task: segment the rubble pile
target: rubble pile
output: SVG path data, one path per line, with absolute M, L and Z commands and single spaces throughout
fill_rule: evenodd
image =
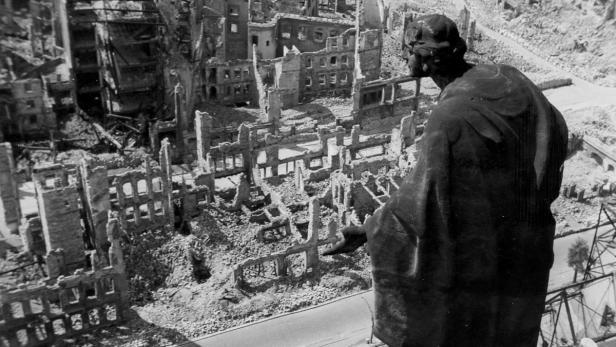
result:
M 606 86 L 616 87 L 616 44 L 613 39 L 616 34 L 616 29 L 614 25 L 614 17 L 609 15 L 610 10 L 614 11 L 613 2 L 574 1 L 574 2 L 556 0 L 548 1 L 542 1 L 540 6 L 536 4 L 530 6 L 520 3 L 504 11 L 502 17 L 495 17 L 493 14 L 497 7 L 496 2 L 484 0 L 471 1 L 479 11 L 477 15 L 494 29 L 504 29 L 526 41 L 539 54 L 545 58 L 555 62 L 561 67 L 571 71 L 581 78 Z

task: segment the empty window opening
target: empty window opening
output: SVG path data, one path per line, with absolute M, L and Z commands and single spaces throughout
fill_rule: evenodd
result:
M 363 95 L 363 105 L 368 105 L 373 104 L 380 103 L 382 96 L 382 89 L 378 91 L 370 92 Z
M 282 24 L 281 33 L 282 38 L 286 39 L 290 39 L 291 37 L 292 28 L 291 28 L 290 24 L 286 23 Z
M 100 324 L 100 313 L 99 309 L 95 308 L 88 311 L 88 320 L 91 324 L 95 326 Z
M 329 36 L 331 37 L 335 37 L 339 35 L 338 31 L 336 30 L 332 30 L 329 32 Z
M 131 197 L 133 194 L 133 190 L 132 186 L 130 182 L 126 182 L 128 183 L 124 183 L 122 187 L 122 191 L 123 191 L 125 196 L 127 197 Z
M 19 302 L 12 302 L 9 304 L 11 313 L 13 318 L 20 318 L 25 317 L 22 304 Z
M 311 169 L 314 168 L 318 168 L 323 166 L 323 163 L 321 158 L 314 158 L 313 160 L 312 158 L 309 164 L 309 168 Z
M 243 156 L 241 153 L 239 154 L 234 155 L 233 159 L 234 161 L 234 166 L 237 167 L 241 167 L 244 165 Z
M 307 37 L 306 32 L 306 27 L 303 26 L 299 26 L 298 29 L 297 38 L 300 40 L 306 40 Z
M 149 218 L 149 210 L 147 204 L 143 204 L 139 206 L 139 216 L 141 219 L 145 218 Z
M 39 313 L 43 312 L 43 302 L 41 298 L 39 297 L 34 298 L 30 299 L 30 305 L 32 313 Z
M 337 63 L 337 58 L 336 56 L 332 56 L 330 59 L 330 64 L 332 65 L 336 65 Z
M 115 291 L 115 286 L 114 282 L 112 278 L 104 277 L 102 277 L 99 283 L 101 288 L 102 294 L 113 294 Z
M 337 76 L 336 73 L 331 73 L 330 75 L 329 82 L 331 88 L 336 87 Z
M 255 35 L 253 35 L 252 38 L 252 44 L 254 45 L 258 45 L 259 39 L 258 41 L 259 37 Z
M 305 64 L 306 68 L 311 68 L 312 66 L 312 59 L 310 58 L 306 58 L 306 60 Z
M 321 84 L 323 87 L 326 83 L 326 78 L 325 74 L 319 74 L 318 78 L 320 86 Z
M 109 321 L 116 321 L 118 317 L 117 314 L 117 309 L 115 305 L 106 305 L 104 306 L 104 310 L 106 317 L 106 319 Z
M 154 201 L 154 213 L 157 215 L 162 215 L 163 213 L 163 206 L 161 201 Z
M 209 78 L 209 82 L 212 83 L 216 83 L 217 79 L 217 69 L 215 68 L 210 68 Z
M 134 212 L 135 212 L 133 207 L 129 207 L 125 209 L 125 218 L 127 222 L 133 222 L 135 219 Z
M 160 177 L 156 177 L 152 179 L 152 188 L 154 192 L 162 192 L 163 190 L 162 180 Z
M 83 319 L 80 314 L 75 314 L 70 316 L 70 324 L 72 329 L 76 331 L 82 330 L 83 328 Z
M 137 183 L 137 190 L 139 195 L 142 195 L 147 194 L 147 184 L 145 180 L 139 180 Z

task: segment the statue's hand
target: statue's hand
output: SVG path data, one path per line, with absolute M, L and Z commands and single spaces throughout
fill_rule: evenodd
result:
M 321 254 L 327 256 L 343 253 L 347 253 L 351 252 L 355 250 L 367 242 L 367 238 L 366 233 L 363 227 L 357 226 L 346 226 L 341 231 L 344 238 L 333 246 Z

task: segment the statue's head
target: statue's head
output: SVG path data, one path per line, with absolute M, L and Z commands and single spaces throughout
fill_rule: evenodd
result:
M 443 15 L 436 14 L 421 16 L 414 19 L 407 17 L 405 21 L 405 25 L 402 43 L 403 56 L 406 61 L 412 76 L 417 77 L 427 77 L 448 71 L 450 67 L 459 65 L 463 58 L 467 48 L 465 42 L 460 36 L 459 32 L 455 23 L 450 19 Z

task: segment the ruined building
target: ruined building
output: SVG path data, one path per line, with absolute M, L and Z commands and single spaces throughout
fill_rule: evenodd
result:
M 18 2 L 23 11 L 29 11 L 32 21 L 28 35 L 31 43 L 32 57 L 22 52 L 16 52 L 0 46 L 0 129 L 5 140 L 30 139 L 39 139 L 47 136 L 57 130 L 57 119 L 74 111 L 74 99 L 70 66 L 66 63 L 72 52 L 64 48 L 67 37 L 65 30 L 69 25 L 57 11 L 60 1 L 52 0 L 33 0 L 29 2 Z M 17 2 L 5 0 L 5 8 L 15 8 Z
M 351 96 L 356 76 L 360 71 L 364 82 L 377 79 L 380 73 L 382 41 L 386 21 L 385 10 L 381 2 L 358 2 L 357 11 L 337 12 L 338 6 L 329 2 L 305 1 L 171 1 L 159 0 L 156 4 L 167 30 L 165 37 L 165 51 L 171 52 L 164 67 L 164 79 L 166 104 L 174 105 L 172 122 L 160 122 L 151 129 L 153 147 L 162 139 L 161 134 L 172 134 L 177 140 L 175 158 L 191 161 L 183 149 L 194 146 L 194 126 L 191 114 L 195 109 L 207 109 L 207 104 L 231 105 L 248 104 L 259 107 L 264 121 L 272 117 L 267 114 L 324 96 Z
M 248 102 L 259 105 L 263 97 L 260 85 L 284 89 L 284 94 L 293 94 L 283 106 L 287 107 L 319 95 L 318 89 L 337 89 L 331 94 L 350 94 L 352 76 L 338 75 L 334 77 L 331 72 L 342 70 L 346 73 L 352 72 L 356 54 L 355 49 L 358 31 L 375 30 L 359 38 L 360 50 L 356 53 L 367 55 L 362 61 L 364 70 L 374 70 L 368 75 L 370 79 L 377 78 L 380 66 L 381 33 L 385 23 L 378 12 L 359 11 L 360 18 L 352 19 L 333 10 L 335 6 L 323 6 L 314 1 L 178 1 L 158 1 L 157 5 L 169 31 L 175 34 L 170 38 L 188 62 L 170 67 L 184 88 L 189 105 L 196 105 L 200 102 L 212 102 L 230 105 Z M 366 51 L 371 49 L 375 51 L 369 59 Z M 175 83 L 170 83 L 165 87 L 170 90 L 175 87 Z M 320 9 L 328 16 L 319 16 Z
M 28 6 L 32 13 L 31 44 L 34 55 L 45 60 L 46 70 L 30 73 L 29 78 L 41 79 L 43 95 L 37 100 L 3 100 L 5 110 L 19 108 L 28 120 L 22 122 L 20 133 L 28 133 L 28 129 L 55 128 L 56 119 L 77 109 L 103 121 L 109 117 L 145 118 L 150 121 L 150 139 L 157 139 L 152 146 L 158 148 L 161 133 L 188 140 L 177 146 L 179 154 L 174 154 L 176 160 L 186 160 L 182 148 L 194 141 L 193 111 L 211 104 L 230 106 L 243 105 L 258 106 L 265 118 L 271 103 L 288 108 L 321 96 L 350 96 L 358 65 L 366 81 L 378 78 L 383 34 L 387 20 L 386 11 L 381 1 L 348 5 L 345 1 L 321 0 L 250 1 L 234 0 L 146 0 L 142 1 L 64 0 L 31 0 Z M 34 119 L 32 112 L 41 113 L 40 119 Z M 20 102 L 28 107 L 20 108 Z
M 134 115 L 143 110 L 155 110 L 160 104 L 162 71 L 161 70 L 158 27 L 162 24 L 152 1 L 79 1 L 67 0 L 64 13 L 69 18 L 70 42 L 75 83 L 75 93 L 80 107 L 95 116 L 106 114 Z
M 56 114 L 70 105 L 70 95 L 67 95 L 68 89 L 61 83 L 51 79 L 61 77 L 61 73 L 44 75 L 35 71 L 18 78 L 14 71 L 11 56 L 0 51 L 0 130 L 3 138 L 7 139 L 30 138 L 41 136 L 47 136 L 56 129 Z M 67 105 L 63 103 L 63 97 L 68 97 Z

